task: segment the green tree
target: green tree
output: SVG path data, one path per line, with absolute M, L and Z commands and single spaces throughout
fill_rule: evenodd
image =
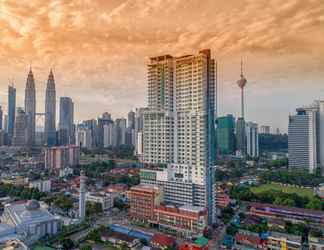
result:
M 315 197 L 313 197 L 308 203 L 306 206 L 306 208 L 310 209 L 319 210 L 323 209 L 323 203 L 319 198 Z
M 92 249 L 91 245 L 82 245 L 80 248 L 80 250 L 92 250 Z
M 73 241 L 71 239 L 67 238 L 64 239 L 60 241 L 62 242 L 60 242 L 62 246 L 63 249 L 66 250 L 73 249 L 75 245 Z

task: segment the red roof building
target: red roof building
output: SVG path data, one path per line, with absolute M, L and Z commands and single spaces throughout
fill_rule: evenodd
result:
M 164 249 L 169 247 L 171 248 L 175 246 L 176 246 L 176 239 L 172 237 L 162 234 L 155 234 L 152 239 L 151 241 L 151 245 L 159 249 Z

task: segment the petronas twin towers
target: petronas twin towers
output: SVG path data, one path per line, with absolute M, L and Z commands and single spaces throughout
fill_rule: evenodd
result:
M 56 144 L 56 96 L 55 83 L 53 73 L 51 69 L 48 79 L 46 88 L 45 111 L 45 143 L 50 146 Z M 25 112 L 27 116 L 27 128 L 26 143 L 29 147 L 35 145 L 36 123 L 36 95 L 35 82 L 32 70 L 30 69 L 27 79 L 25 93 Z

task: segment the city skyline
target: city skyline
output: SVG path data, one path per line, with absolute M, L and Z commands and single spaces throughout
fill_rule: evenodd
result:
M 324 80 L 324 76 L 321 67 L 323 54 L 321 30 L 323 23 L 324 4 L 320 1 L 294 1 L 290 0 L 283 4 L 276 0 L 268 1 L 232 1 L 224 3 L 217 1 L 206 1 L 198 5 L 198 1 L 176 1 L 171 4 L 167 1 L 109 1 L 109 3 L 98 1 L 90 3 L 85 1 L 81 4 L 71 2 L 64 4 L 58 1 L 47 5 L 40 1 L 22 1 L 18 6 L 14 2 L 4 1 L 1 6 L 0 13 L 3 39 L 0 44 L 1 57 L 0 64 L 0 102 L 6 112 L 7 86 L 8 78 L 13 78 L 17 91 L 17 106 L 23 106 L 23 91 L 29 64 L 32 64 L 36 85 L 37 112 L 44 112 L 45 91 L 49 68 L 53 67 L 57 88 L 57 96 L 70 96 L 75 102 L 76 121 L 97 117 L 107 110 L 115 117 L 126 116 L 127 112 L 138 107 L 146 106 L 146 67 L 149 57 L 166 54 L 182 55 L 206 48 L 211 48 L 216 57 L 219 67 L 219 116 L 231 113 L 238 118 L 240 111 L 240 95 L 235 82 L 240 71 L 240 59 L 244 60 L 244 72 L 249 82 L 245 90 L 246 100 L 246 119 L 286 131 L 288 126 L 288 115 L 293 114 L 295 107 L 324 96 L 324 90 L 321 84 Z M 156 14 L 161 13 L 154 25 L 147 25 Z M 281 32 L 280 25 L 290 26 L 289 32 Z M 277 119 L 273 120 L 269 114 L 276 112 Z M 132 22 L 134 16 L 138 17 L 137 22 Z M 198 12 L 187 12 L 195 8 Z M 34 15 L 26 17 L 31 11 Z M 193 25 L 191 18 L 197 20 Z

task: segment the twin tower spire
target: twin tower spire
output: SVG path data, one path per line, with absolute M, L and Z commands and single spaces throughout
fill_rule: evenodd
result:
M 54 145 L 56 141 L 56 97 L 55 82 L 53 73 L 51 68 L 49 75 L 46 88 L 45 111 L 45 140 L 47 145 Z M 30 68 L 27 79 L 25 93 L 25 112 L 27 116 L 27 145 L 30 146 L 35 145 L 36 118 L 36 92 L 34 76 L 31 68 Z

